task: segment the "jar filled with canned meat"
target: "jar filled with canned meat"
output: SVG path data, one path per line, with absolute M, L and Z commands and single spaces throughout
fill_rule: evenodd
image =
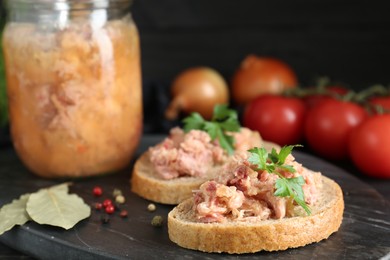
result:
M 14 147 L 22 162 L 35 174 L 45 177 L 82 177 L 103 174 L 116 171 L 126 166 L 130 161 L 138 145 L 142 129 L 142 97 L 139 34 L 130 12 L 130 0 L 7 0 L 6 4 L 7 10 L 7 20 L 2 39 L 5 64 L 11 135 Z

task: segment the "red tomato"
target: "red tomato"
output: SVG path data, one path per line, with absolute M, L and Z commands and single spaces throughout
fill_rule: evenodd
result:
M 258 96 L 264 94 L 280 94 L 286 89 L 291 88 L 295 88 L 297 84 L 297 77 L 293 69 L 288 64 L 281 60 L 274 58 L 261 57 L 253 55 L 248 55 L 242 62 L 239 68 L 233 75 L 231 85 L 231 91 L 233 100 L 238 104 L 247 104 Z
M 365 174 L 372 177 L 386 178 L 390 178 L 390 114 L 385 114 L 381 115 L 376 115 L 368 119 L 355 129 L 352 132 L 349 141 L 349 152 L 352 160 L 359 169 Z
M 327 159 L 335 160 L 339 160 L 347 158 L 348 152 L 348 138 L 351 131 L 368 117 L 367 112 L 359 105 L 349 102 L 332 99 L 328 99 L 323 102 L 308 112 L 305 122 L 304 131 L 307 143 L 317 153 Z
M 385 111 L 390 112 L 390 96 L 381 96 L 379 97 L 374 97 L 369 100 L 370 103 L 376 105 L 380 105 Z
M 348 93 L 348 91 L 346 88 L 339 86 L 328 86 L 330 87 L 326 87 L 326 91 L 328 91 L 328 94 L 317 94 L 309 95 L 303 98 L 306 105 L 309 109 L 310 109 L 318 105 L 324 101 L 333 98 L 332 95 L 344 95 Z
M 302 141 L 303 133 L 303 126 L 305 115 L 305 106 L 302 100 L 295 98 L 287 97 L 276 95 L 261 95 L 248 104 L 244 111 L 243 120 L 243 125 L 251 129 L 258 131 L 264 140 L 272 141 L 280 145 L 297 144 Z

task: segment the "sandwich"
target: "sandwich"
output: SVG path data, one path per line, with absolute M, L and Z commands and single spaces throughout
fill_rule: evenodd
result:
M 233 155 L 241 153 L 255 146 L 263 146 L 269 149 L 275 147 L 278 149 L 277 145 L 269 142 L 263 141 L 259 133 L 240 126 L 238 120 L 236 111 L 230 109 L 225 105 L 220 105 L 215 107 L 213 117 L 211 121 L 204 120 L 197 112 L 184 119 L 184 128 L 176 127 L 171 130 L 169 136 L 155 146 L 151 147 L 138 158 L 134 165 L 131 180 L 131 190 L 138 195 L 151 201 L 166 204 L 175 205 L 192 196 L 192 191 L 198 189 L 203 182 L 215 178 L 220 171 L 219 170 Z
M 326 239 L 340 228 L 344 209 L 344 202 L 341 188 L 337 183 L 321 174 L 306 168 L 301 164 L 297 162 L 291 153 L 293 146 L 285 146 L 278 151 L 274 149 L 270 152 L 262 147 L 256 147 L 249 150 L 246 154 L 242 153 L 234 156 L 223 166 L 215 179 L 206 181 L 194 192 L 192 197 L 182 202 L 171 210 L 168 215 L 168 231 L 170 240 L 182 247 L 205 252 L 238 254 L 262 251 L 275 251 L 299 247 Z

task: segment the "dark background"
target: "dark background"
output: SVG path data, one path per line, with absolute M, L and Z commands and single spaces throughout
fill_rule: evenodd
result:
M 152 79 L 170 82 L 175 74 L 187 67 L 201 65 L 211 66 L 221 72 L 228 81 L 242 59 L 250 53 L 280 58 L 292 66 L 296 72 L 302 85 L 310 84 L 317 76 L 328 76 L 334 80 L 344 82 L 357 91 L 375 83 L 390 84 L 390 20 L 389 9 L 385 7 L 386 1 L 370 1 L 302 0 L 289 1 L 283 0 L 245 0 L 239 1 L 217 0 L 135 0 L 132 9 L 132 13 L 141 33 L 143 74 L 146 80 Z

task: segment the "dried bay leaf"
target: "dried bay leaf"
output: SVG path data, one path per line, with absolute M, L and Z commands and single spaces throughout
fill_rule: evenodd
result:
M 31 219 L 28 214 L 26 210 L 26 205 L 28 200 L 30 196 L 30 194 L 24 194 L 18 199 L 13 200 L 12 202 L 8 204 L 3 206 L 0 210 L 0 235 L 14 227 L 16 225 L 22 225 L 24 224 Z
M 38 191 L 38 192 L 42 190 L 53 189 L 67 193 L 69 192 L 69 185 L 72 183 L 67 182 L 69 183 L 64 183 L 52 186 L 48 188 L 44 188 Z
M 40 224 L 44 224 L 61 227 L 65 229 L 70 229 L 78 222 L 90 216 L 91 210 L 89 206 L 77 195 L 68 193 L 68 184 L 63 184 L 55 186 L 46 189 L 42 189 L 37 192 L 30 195 L 26 207 L 27 212 L 32 220 Z
M 3 206 L 0 210 L 0 235 L 11 229 L 16 225 L 22 225 L 31 220 L 41 224 L 45 224 L 63 227 L 64 229 L 68 229 L 72 227 L 81 220 L 90 216 L 90 208 L 81 198 L 74 194 L 69 194 L 69 183 L 65 183 L 48 188 L 42 189 L 35 193 L 22 195 L 19 199 L 15 200 L 8 204 Z

